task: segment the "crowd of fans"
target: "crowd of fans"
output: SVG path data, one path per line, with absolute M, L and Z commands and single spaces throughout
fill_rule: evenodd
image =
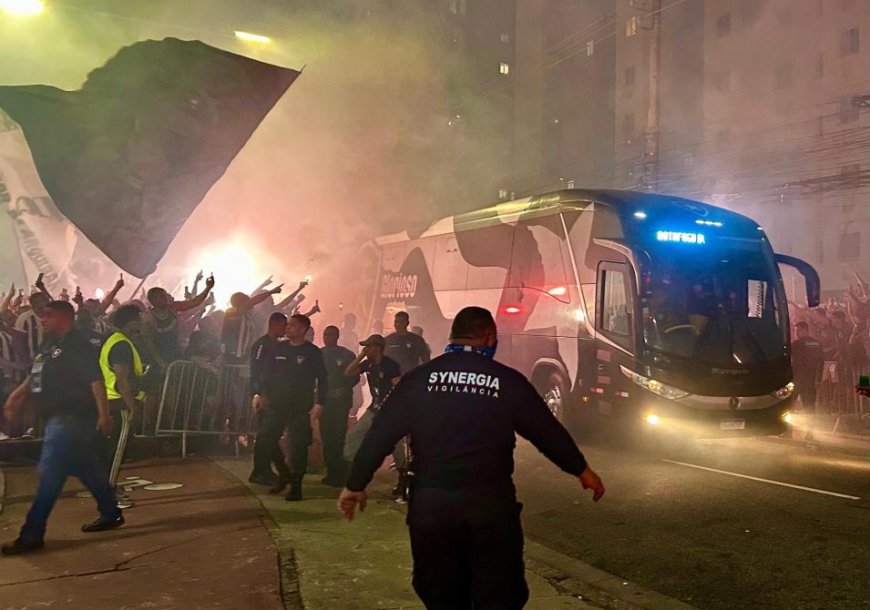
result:
M 805 324 L 810 337 L 821 345 L 822 355 L 816 376 L 816 407 L 818 412 L 834 414 L 870 414 L 870 401 L 854 392 L 859 376 L 867 375 L 870 370 L 870 286 L 861 278 L 856 276 L 856 281 L 838 297 L 830 297 L 818 307 L 810 309 L 790 303 L 790 320 L 794 329 Z
M 213 294 L 214 277 L 205 278 L 201 272 L 196 275 L 191 289 L 185 288 L 183 300 L 176 300 L 166 289 L 155 287 L 141 291 L 122 304 L 117 297 L 125 286 L 123 275 L 102 299 L 85 299 L 78 287 L 72 295 L 65 288 L 57 295 L 51 295 L 40 276 L 29 295 L 12 285 L 8 293 L 0 296 L 0 403 L 28 374 L 43 338 L 42 317 L 46 304 L 55 299 L 72 302 L 76 308 L 76 327 L 93 343 L 97 355 L 103 341 L 112 330 L 112 313 L 123 305 L 135 305 L 142 313 L 142 332 L 133 339 L 148 371 L 143 382 L 147 394 L 145 413 L 146 419 L 155 414 L 167 366 L 180 358 L 204 364 L 247 364 L 249 348 L 266 327 L 269 316 L 278 310 L 287 314 L 301 313 L 311 317 L 321 311 L 317 301 L 306 311 L 301 311 L 305 296 L 302 291 L 309 285 L 308 279 L 301 281 L 296 289 L 279 302 L 275 297 L 283 291 L 283 285 L 274 285 L 270 276 L 249 295 L 241 292 L 233 293 L 226 311 L 218 307 Z M 34 434 L 32 420 L 14 432 L 19 436 Z M 347 322 L 351 337 L 357 336 L 352 332 L 353 319 L 349 313 Z
M 182 359 L 204 364 L 247 364 L 250 347 L 266 327 L 269 316 L 277 310 L 287 314 L 302 313 L 310 317 L 321 311 L 317 302 L 306 311 L 301 311 L 308 280 L 302 280 L 294 290 L 278 301 L 284 285 L 275 285 L 270 276 L 249 294 L 238 292 L 233 294 L 226 309 L 219 309 L 212 292 L 214 277 L 205 278 L 200 271 L 180 301 L 160 286 L 142 290 L 124 303 L 136 306 L 143 314 L 142 332 L 136 339 L 138 349 L 148 367 L 146 417 L 155 412 L 166 369 L 171 362 Z M 870 371 L 870 285 L 858 276 L 840 298 L 829 297 L 821 306 L 811 309 L 790 303 L 792 330 L 799 326 L 821 345 L 823 354 L 816 378 L 816 412 L 836 414 L 870 414 L 870 401 L 854 393 L 856 380 Z M 12 285 L 7 294 L 0 295 L 0 400 L 27 376 L 43 338 L 41 319 L 46 304 L 55 298 L 73 302 L 77 309 L 76 327 L 92 341 L 96 350 L 112 328 L 111 313 L 122 305 L 117 298 L 125 284 L 122 276 L 102 299 L 84 298 L 78 287 L 72 295 L 66 288 L 56 295 L 50 294 L 40 276 L 29 295 Z M 358 341 L 353 314 L 347 314 L 342 333 L 342 343 L 356 350 Z M 26 428 L 18 432 L 25 434 L 31 432 Z

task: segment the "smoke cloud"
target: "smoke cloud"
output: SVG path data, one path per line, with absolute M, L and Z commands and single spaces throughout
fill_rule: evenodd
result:
M 242 3 L 197 0 L 193 2 L 110 3 L 78 2 L 47 6 L 45 13 L 27 19 L 0 14 L 0 31 L 3 41 L 0 81 L 9 84 L 45 83 L 69 89 L 78 88 L 90 70 L 102 64 L 120 48 L 139 40 L 170 36 L 192 39 L 268 62 L 304 70 L 181 231 L 157 271 L 144 285 L 180 289 L 199 269 L 216 275 L 219 306 L 235 291 L 250 291 L 270 274 L 292 287 L 307 274 L 313 276 L 308 298 L 320 298 L 325 311 L 359 296 L 334 289 L 359 276 L 358 247 L 372 237 L 429 223 L 435 218 L 483 205 L 479 189 L 496 171 L 487 166 L 488 147 L 499 146 L 498 138 L 465 138 L 448 121 L 460 96 L 464 112 L 486 116 L 486 103 L 463 91 L 464 79 L 448 52 L 452 30 L 437 11 L 423 4 L 382 0 L 364 4 L 324 0 L 294 3 L 293 8 L 269 3 Z M 5 279 L 20 276 L 16 250 L 7 226 L 1 227 L 0 274 Z M 265 44 L 236 40 L 234 29 L 270 36 L 271 42 Z

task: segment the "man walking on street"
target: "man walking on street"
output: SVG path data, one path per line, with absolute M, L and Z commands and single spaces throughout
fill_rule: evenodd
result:
M 96 521 L 82 526 L 82 532 L 96 532 L 120 527 L 124 521 L 100 458 L 96 434 L 111 434 L 112 422 L 103 378 L 91 345 L 74 330 L 75 312 L 72 305 L 63 301 L 51 301 L 45 307 L 42 323 L 47 338 L 35 359 L 30 377 L 15 390 L 6 401 L 4 412 L 7 422 L 17 420 L 29 399 L 33 399 L 40 414 L 46 418 L 44 440 L 38 469 L 40 477 L 36 496 L 17 539 L 1 548 L 4 555 L 27 553 L 43 547 L 47 521 L 68 477 L 75 474 L 96 499 L 100 515 Z
M 408 312 L 400 311 L 394 315 L 394 332 L 385 337 L 385 355 L 396 361 L 400 365 L 402 375 L 419 365 L 430 361 L 430 350 L 422 336 L 409 331 L 410 318 Z
M 359 382 L 359 376 L 345 376 L 346 367 L 355 359 L 355 354 L 346 348 L 338 345 L 340 333 L 336 326 L 327 326 L 323 332 L 324 347 L 321 349 L 327 373 L 327 396 L 320 422 L 320 430 L 327 473 L 322 483 L 330 486 L 343 487 L 346 481 L 346 463 L 343 457 L 345 437 L 347 430 L 348 419 L 353 400 L 353 389 Z
M 401 376 L 401 371 L 397 362 L 384 355 L 384 337 L 378 334 L 373 334 L 359 344 L 364 348 L 360 353 L 348 366 L 345 371 L 346 376 L 356 378 L 361 374 L 365 374 L 372 401 L 351 431 L 347 436 L 345 446 L 345 460 L 351 461 L 359 448 L 364 437 L 370 428 L 374 417 L 393 388 L 398 382 Z
M 414 563 L 413 587 L 429 610 L 484 608 L 520 609 L 528 599 L 523 560 L 523 534 L 513 481 L 515 434 L 523 436 L 561 469 L 577 477 L 583 488 L 593 489 L 596 502 L 606 492 L 601 480 L 592 470 L 570 436 L 522 374 L 493 360 L 497 343 L 497 329 L 491 314 L 483 308 L 467 307 L 454 318 L 447 353 L 405 375 L 382 406 L 353 463 L 347 486 L 339 497 L 338 508 L 351 520 L 358 505 L 362 511 L 366 504 L 365 488 L 398 439 L 410 434 L 414 475 L 407 520 Z
M 300 314 L 294 314 L 288 321 L 286 333 L 287 340 L 277 344 L 266 370 L 265 395 L 254 395 L 253 407 L 257 410 L 266 409 L 255 450 L 255 459 L 259 465 L 271 459 L 272 451 L 286 428 L 290 476 L 290 488 L 284 498 L 289 501 L 302 500 L 302 482 L 308 466 L 308 449 L 312 439 L 311 419 L 320 419 L 326 397 L 327 381 L 326 370 L 320 350 L 304 338 L 310 327 L 310 319 Z
M 275 397 L 272 386 L 273 380 L 274 355 L 280 339 L 285 335 L 288 323 L 287 316 L 279 312 L 273 312 L 269 318 L 267 333 L 255 342 L 250 351 L 250 371 L 252 387 L 252 403 L 257 413 L 259 431 L 255 444 L 253 469 L 248 481 L 252 483 L 271 486 L 270 493 L 280 493 L 290 482 L 291 474 L 284 455 L 279 445 L 280 437 L 284 432 L 283 428 L 277 438 L 272 434 L 263 435 L 271 424 L 272 415 L 270 408 L 270 400 Z M 272 471 L 271 464 L 279 471 L 277 475 Z M 267 441 L 272 446 L 266 446 Z
M 394 332 L 385 337 L 385 354 L 397 362 L 403 375 L 418 366 L 430 361 L 431 355 L 431 350 L 421 335 L 409 331 L 410 317 L 406 311 L 398 311 L 394 317 Z M 398 443 L 393 452 L 394 465 L 398 474 L 397 483 L 393 490 L 393 496 L 399 502 L 407 502 L 410 481 L 407 455 L 408 451 L 407 440 L 403 439 Z

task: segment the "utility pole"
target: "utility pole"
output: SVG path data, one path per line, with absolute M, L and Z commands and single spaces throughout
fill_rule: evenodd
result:
M 645 140 L 642 185 L 645 190 L 655 191 L 659 189 L 659 124 L 660 120 L 659 101 L 659 86 L 661 55 L 661 22 L 662 0 L 652 0 L 650 15 L 652 19 L 651 27 L 652 33 L 649 56 L 649 71 L 648 110 L 645 133 Z

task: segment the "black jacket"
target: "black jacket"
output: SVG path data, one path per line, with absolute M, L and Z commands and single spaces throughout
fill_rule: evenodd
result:
M 511 485 L 514 466 L 515 433 L 527 439 L 560 468 L 577 476 L 586 468 L 586 461 L 567 431 L 555 418 L 528 380 L 517 371 L 477 353 L 463 352 L 445 354 L 407 373 L 390 394 L 378 413 L 355 458 L 347 486 L 351 491 L 361 491 L 366 487 L 385 457 L 402 437 L 410 434 L 413 459 L 411 468 L 415 474 L 415 486 L 453 488 L 474 485 Z

